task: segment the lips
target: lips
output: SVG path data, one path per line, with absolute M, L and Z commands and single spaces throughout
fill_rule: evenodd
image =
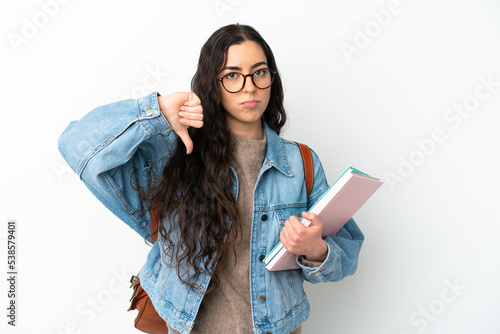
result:
M 243 106 L 247 108 L 252 108 L 256 107 L 259 102 L 260 101 L 252 100 L 248 100 L 240 104 Z

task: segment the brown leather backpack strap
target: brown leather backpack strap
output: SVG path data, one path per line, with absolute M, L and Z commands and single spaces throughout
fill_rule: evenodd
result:
M 300 150 L 302 156 L 304 168 L 305 181 L 306 187 L 307 195 L 308 197 L 311 192 L 314 184 L 314 170 L 312 154 L 308 146 L 307 145 L 296 142 Z

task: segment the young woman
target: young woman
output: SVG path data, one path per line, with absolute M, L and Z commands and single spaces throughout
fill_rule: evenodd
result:
M 302 286 L 304 280 L 314 283 L 339 280 L 355 272 L 359 253 L 364 237 L 352 218 L 335 236 L 321 238 L 322 223 L 318 217 L 306 212 L 328 187 L 319 158 L 313 153 L 315 179 L 311 194 L 307 196 L 304 181 L 303 161 L 296 143 L 280 138 L 279 133 L 286 121 L 282 85 L 272 50 L 256 30 L 248 26 L 236 24 L 219 28 L 202 47 L 197 70 L 192 81 L 192 92 L 178 93 L 162 96 L 156 92 L 136 100 L 130 99 L 98 107 L 78 121 L 71 122 L 59 140 L 60 151 L 69 164 L 95 196 L 116 215 L 143 237 L 151 241 L 151 209 L 155 208 L 159 234 L 140 273 L 141 285 L 150 297 L 157 311 L 174 333 L 301 333 L 301 324 L 307 319 L 310 308 Z M 288 251 L 296 254 L 300 269 L 272 272 L 266 270 L 263 258 L 280 239 Z M 313 223 L 307 229 L 298 221 L 299 214 Z

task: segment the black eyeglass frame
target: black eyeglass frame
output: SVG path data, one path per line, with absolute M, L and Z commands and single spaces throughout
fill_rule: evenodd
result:
M 226 74 L 222 77 L 221 78 L 217 78 L 218 81 L 220 81 L 223 87 L 227 92 L 232 93 L 237 93 L 241 91 L 245 86 L 247 77 L 250 76 L 253 84 L 259 89 L 266 89 L 270 87 L 274 81 L 274 80 L 276 76 L 277 72 L 269 68 L 262 68 L 258 69 L 254 72 L 250 74 L 244 74 L 240 72 L 230 72 Z M 243 76 L 244 80 L 242 86 L 239 90 L 234 92 L 230 91 L 224 86 L 223 80 L 227 75 L 235 73 L 236 74 Z M 261 70 L 268 70 L 271 74 L 271 83 L 266 87 L 262 88 L 256 85 L 253 75 L 259 71 Z

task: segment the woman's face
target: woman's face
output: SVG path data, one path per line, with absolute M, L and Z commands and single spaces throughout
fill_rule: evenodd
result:
M 248 137 L 262 137 L 262 132 L 261 117 L 266 109 L 270 99 L 271 91 L 271 87 L 264 89 L 260 89 L 255 86 L 250 76 L 247 76 L 243 89 L 236 93 L 231 93 L 225 90 L 220 80 L 218 82 L 222 105 L 226 111 L 227 123 L 231 132 Z M 227 61 L 223 69 L 218 76 L 220 78 L 232 72 L 239 72 L 243 74 L 251 74 L 268 67 L 266 56 L 261 46 L 257 43 L 253 41 L 246 41 L 241 44 L 233 45 L 228 48 L 227 55 Z

